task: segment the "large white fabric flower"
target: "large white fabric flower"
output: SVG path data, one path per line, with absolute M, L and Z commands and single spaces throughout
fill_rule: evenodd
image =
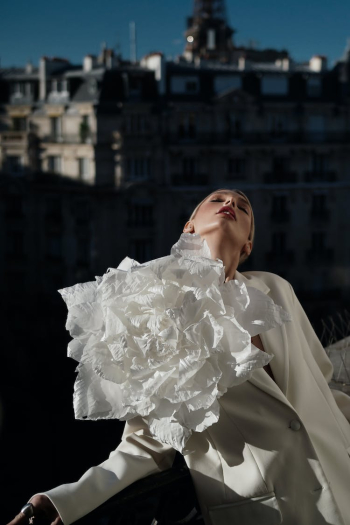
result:
M 111 418 L 127 420 L 139 415 L 147 419 L 152 435 L 183 453 L 187 441 L 193 431 L 201 432 L 219 420 L 219 398 L 230 388 L 247 380 L 255 369 L 265 366 L 273 356 L 260 350 L 251 343 L 251 337 L 290 320 L 290 315 L 265 294 L 236 280 L 225 282 L 225 273 L 222 260 L 212 260 L 208 244 L 197 234 L 184 233 L 173 247 L 170 255 L 141 264 L 127 256 L 116 269 L 109 268 L 106 274 L 92 282 L 83 283 L 59 290 L 68 307 L 67 328 L 73 338 L 68 347 L 68 355 L 79 362 L 74 394 L 75 417 L 92 419 Z

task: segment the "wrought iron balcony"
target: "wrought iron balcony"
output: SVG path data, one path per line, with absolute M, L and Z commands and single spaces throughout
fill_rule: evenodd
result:
M 306 251 L 305 257 L 305 261 L 319 266 L 326 265 L 333 263 L 334 259 L 334 250 L 330 248 L 324 248 L 322 249 L 310 249 Z
M 307 182 L 321 182 L 325 181 L 330 182 L 335 182 L 337 179 L 337 173 L 334 171 L 324 170 L 326 171 L 308 171 L 304 172 L 304 181 Z
M 185 174 L 181 173 L 182 174 L 173 174 L 171 177 L 171 181 L 172 185 L 177 186 L 198 186 L 207 185 L 209 182 L 209 176 L 206 174 L 199 174 L 201 173 L 195 174 L 193 173 L 189 174 Z
M 344 144 L 350 142 L 350 132 L 346 131 L 342 132 L 325 132 L 316 133 L 304 131 L 289 131 L 277 133 L 272 133 L 268 131 L 256 131 L 242 132 L 238 134 L 234 134 L 226 132 L 216 132 L 203 133 L 198 131 L 195 137 L 191 138 L 187 137 L 182 137 L 177 133 L 164 133 L 162 136 L 164 143 L 171 145 L 186 145 L 190 146 L 194 144 L 212 145 L 229 144 L 233 142 L 238 142 L 244 144 L 255 144 L 259 145 L 264 144 L 278 143 L 291 144 L 304 144 L 317 142 L 322 143 L 337 143 Z
M 16 131 L 10 130 L 12 131 L 4 131 L 0 132 L 0 145 L 23 146 L 27 146 L 30 141 L 35 137 L 33 133 L 25 131 Z
M 321 209 L 313 208 L 315 209 L 311 209 L 311 211 L 310 216 L 311 220 L 316 221 L 325 222 L 329 221 L 330 215 L 330 210 L 328 209 Z
M 47 135 L 41 138 L 42 143 L 53 143 L 58 144 L 56 143 L 69 144 L 96 144 L 96 134 L 91 133 L 86 137 L 82 138 L 80 134 L 53 134 Z
M 275 251 L 271 251 L 266 253 L 266 262 L 271 264 L 280 265 L 285 265 L 294 263 L 295 259 L 295 255 L 294 251 L 290 250 L 286 250 L 279 252 Z
M 263 179 L 265 183 L 293 183 L 297 182 L 297 173 L 293 171 L 282 171 L 284 170 L 279 171 L 275 171 L 265 172 L 263 176 Z
M 271 214 L 270 216 L 272 221 L 276 223 L 285 223 L 289 222 L 290 218 L 290 211 L 281 209 L 283 210 L 272 210 Z
M 35 102 L 35 98 L 33 94 L 14 93 L 10 95 L 10 97 L 9 101 L 11 105 L 31 105 Z

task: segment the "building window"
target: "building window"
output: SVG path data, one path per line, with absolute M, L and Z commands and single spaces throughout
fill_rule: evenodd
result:
M 60 174 L 62 171 L 62 164 L 61 157 L 59 156 L 48 156 L 48 171 L 54 173 Z
M 287 194 L 274 194 L 272 200 L 271 219 L 277 223 L 285 221 L 289 219 L 289 212 L 287 208 Z
M 141 227 L 153 226 L 153 208 L 154 210 L 153 204 L 147 202 L 135 200 L 129 204 L 128 209 L 128 226 L 137 226 Z
M 216 49 L 216 33 L 215 29 L 208 29 L 207 32 L 207 48 L 208 50 L 212 50 Z
M 329 156 L 324 154 L 318 154 L 314 153 L 312 157 L 312 170 L 314 173 L 318 173 L 320 174 L 324 173 L 328 170 L 329 166 Z
M 153 239 L 135 239 L 130 242 L 130 247 L 129 251 L 131 254 L 131 258 L 132 258 L 141 263 L 146 262 L 153 259 Z
M 334 256 L 334 249 L 326 247 L 326 232 L 322 231 L 314 231 L 311 235 L 311 248 L 307 251 L 305 255 L 306 261 L 312 261 L 316 266 L 328 265 L 333 262 Z
M 312 76 L 307 79 L 307 96 L 312 97 L 318 97 L 321 95 L 322 91 L 322 81 L 321 77 L 317 76 Z
M 188 157 L 187 158 L 183 158 L 182 163 L 182 172 L 183 176 L 188 177 L 196 176 L 197 174 L 197 170 L 198 164 L 197 159 Z
M 327 207 L 327 194 L 325 193 L 316 193 L 312 195 L 312 199 L 311 216 L 313 218 L 326 220 L 329 219 L 329 210 Z
M 49 258 L 54 259 L 60 259 L 62 255 L 62 240 L 60 235 L 54 233 L 48 232 L 46 238 L 46 254 Z
M 6 168 L 10 174 L 15 176 L 23 174 L 23 170 L 22 157 L 20 156 L 15 156 L 11 155 L 6 157 Z
M 234 179 L 242 179 L 245 177 L 245 173 L 246 165 L 245 160 L 246 159 L 242 158 L 233 157 L 228 159 L 227 173 L 228 177 L 229 180 Z
M 135 114 L 131 114 L 126 116 L 126 122 L 125 120 L 126 128 L 126 133 L 131 134 L 142 134 L 146 132 L 146 117 L 145 115 Z
M 20 98 L 24 96 L 25 94 L 25 83 L 21 82 L 15 82 L 13 86 L 13 95 L 18 98 Z
M 284 134 L 285 134 L 287 127 L 287 120 L 285 115 L 281 114 L 269 114 L 268 117 L 268 131 L 272 137 L 279 137 Z
M 305 172 L 305 182 L 328 181 L 332 181 L 336 180 L 337 176 L 336 172 L 329 169 L 330 161 L 330 156 L 326 154 L 313 153 L 312 157 L 310 159 L 309 170 Z
M 199 89 L 199 80 L 197 76 L 182 76 L 179 75 L 171 77 L 171 92 L 174 94 L 181 94 L 192 93 L 190 94 L 198 93 Z
M 136 100 L 140 98 L 142 93 L 142 78 L 138 76 L 134 75 L 128 75 L 129 98 L 132 99 Z
M 127 177 L 131 180 L 147 180 L 151 175 L 151 159 L 147 157 L 145 158 L 141 157 L 137 158 L 128 158 L 126 163 L 127 173 Z
M 29 82 L 25 84 L 25 91 L 27 96 L 31 96 L 33 93 L 33 84 Z
M 198 83 L 195 81 L 187 81 L 186 84 L 186 92 L 191 93 L 196 93 L 198 89 Z
M 316 142 L 324 140 L 325 136 L 325 115 L 314 115 L 309 115 L 307 118 L 307 128 L 309 139 Z
M 263 95 L 278 95 L 282 96 L 288 94 L 288 77 L 284 76 L 279 76 L 281 75 L 276 76 L 270 75 L 272 76 L 264 76 L 261 80 L 261 91 Z
M 78 158 L 79 174 L 79 178 L 83 180 L 89 180 L 90 178 L 90 159 L 85 157 L 80 157 L 82 158 Z
M 63 93 L 67 92 L 67 80 L 63 79 L 53 79 L 51 83 L 51 92 L 56 93 Z
M 231 75 L 227 76 L 218 76 L 214 78 L 214 89 L 215 93 L 217 93 L 235 89 L 240 89 L 242 86 L 242 80 L 240 76 L 236 75 Z
M 243 128 L 243 124 L 242 117 L 238 116 L 235 114 L 231 112 L 227 114 L 227 131 L 231 139 L 241 139 L 242 135 Z
M 277 256 L 284 255 L 286 252 L 286 232 L 274 232 L 272 238 L 272 253 Z
M 27 119 L 24 117 L 16 117 L 12 119 L 12 125 L 13 131 L 26 131 L 27 129 Z
M 325 240 L 326 236 L 325 232 L 319 231 L 317 232 L 313 232 L 312 235 L 311 243 L 312 251 L 315 253 L 321 254 L 325 251 L 326 247 Z
M 52 117 L 50 118 L 51 128 L 51 134 L 52 138 L 56 139 L 61 137 L 62 131 L 62 121 L 61 117 Z
M 196 136 L 196 118 L 194 113 L 189 113 L 191 114 L 183 114 L 179 116 L 178 134 L 180 138 L 195 138 Z

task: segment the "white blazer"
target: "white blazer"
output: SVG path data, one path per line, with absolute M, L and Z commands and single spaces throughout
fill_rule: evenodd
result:
M 350 398 L 340 391 L 331 391 L 328 385 L 332 375 L 332 366 L 290 284 L 278 275 L 265 272 L 236 272 L 237 279 L 264 292 L 291 314 L 293 320 L 260 335 L 265 350 L 275 355 L 270 363 L 276 384 L 263 368 L 254 371 L 251 379 L 240 385 L 229 389 L 219 400 L 221 408 L 219 421 L 202 433 L 193 433 L 187 446 L 196 452 L 184 456 L 194 483 L 205 522 L 209 525 L 243 524 L 248 525 L 350 525 Z M 171 467 L 175 451 L 152 438 L 144 421 L 138 417 L 126 423 L 122 441 L 105 462 L 88 470 L 77 482 L 63 485 L 45 492 L 57 509 L 65 525 L 74 522 L 138 479 Z

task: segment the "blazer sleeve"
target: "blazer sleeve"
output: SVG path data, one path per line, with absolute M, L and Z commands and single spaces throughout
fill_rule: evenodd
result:
M 329 385 L 333 375 L 333 366 L 327 355 L 325 350 L 315 332 L 291 285 L 290 284 L 294 303 L 294 313 L 307 340 L 313 356 L 326 380 Z M 330 388 L 338 407 L 349 422 L 350 422 L 350 397 L 342 391 Z
M 126 423 L 121 442 L 117 448 L 110 454 L 108 459 L 99 465 L 91 468 L 76 482 L 62 485 L 42 493 L 48 497 L 56 508 L 64 524 L 69 525 L 90 512 L 110 498 L 134 482 L 146 476 L 166 469 L 171 467 L 175 456 L 175 450 L 170 446 L 160 443 L 151 436 L 147 425 L 141 417 L 135 417 Z

